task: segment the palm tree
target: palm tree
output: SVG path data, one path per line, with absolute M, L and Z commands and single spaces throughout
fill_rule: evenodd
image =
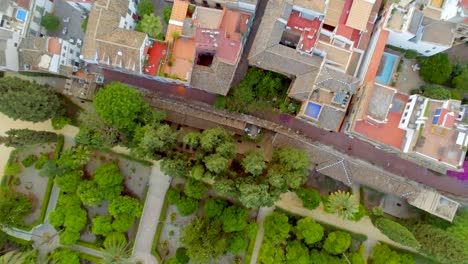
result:
M 104 248 L 101 249 L 102 257 L 101 264 L 133 264 L 136 262 L 131 259 L 131 253 L 128 248 L 129 244 L 128 244 L 124 235 L 120 233 L 112 233 L 105 239 L 104 244 Z
M 337 214 L 346 219 L 351 219 L 359 210 L 359 204 L 356 199 L 356 197 L 348 192 L 346 192 L 339 190 L 339 191 L 332 193 L 328 198 L 326 205 L 326 211 L 332 213 Z

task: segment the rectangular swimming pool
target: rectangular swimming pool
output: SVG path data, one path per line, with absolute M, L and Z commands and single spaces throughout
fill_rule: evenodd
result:
M 26 19 L 27 13 L 28 13 L 27 11 L 22 9 L 18 9 L 16 13 L 16 19 L 24 22 Z
M 320 113 L 322 106 L 319 104 L 314 103 L 312 102 L 308 102 L 305 112 L 305 115 L 314 119 L 318 119 L 318 117 Z
M 376 77 L 376 81 L 387 86 L 390 82 L 396 67 L 397 62 L 399 57 L 393 54 L 388 53 L 384 52 L 380 63 L 378 75 Z

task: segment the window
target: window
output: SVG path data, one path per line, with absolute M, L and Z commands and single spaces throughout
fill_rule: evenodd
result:
M 222 8 L 221 5 L 222 4 L 216 3 L 216 7 L 217 9 L 221 9 Z
M 408 114 L 407 111 L 404 115 L 405 118 Z
M 425 53 L 429 53 L 430 51 L 431 50 L 426 50 Z
M 406 119 L 402 119 L 402 122 L 400 123 L 405 123 Z

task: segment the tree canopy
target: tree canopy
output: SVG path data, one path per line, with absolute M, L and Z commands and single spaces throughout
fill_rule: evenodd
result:
M 344 252 L 350 247 L 351 243 L 351 236 L 349 233 L 341 231 L 335 231 L 329 233 L 324 243 L 323 247 L 327 252 L 331 254 L 336 255 L 340 254 Z
M 369 260 L 370 260 L 372 264 L 414 264 L 415 262 L 414 258 L 411 255 L 407 254 L 402 254 L 397 252 L 390 249 L 387 245 L 378 243 L 375 247 L 370 257 L 369 255 Z
M 420 88 L 423 93 L 422 94 L 423 96 L 434 99 L 439 100 L 443 100 L 450 99 L 451 97 L 451 95 L 450 90 L 438 85 L 426 85 L 428 86 L 423 86 Z
M 120 130 L 127 132 L 132 132 L 140 122 L 143 122 L 143 116 L 149 112 L 149 106 L 143 99 L 143 95 L 136 90 L 124 84 L 114 82 L 107 85 L 104 89 L 100 89 L 95 96 L 93 102 L 96 111 L 104 120 L 108 124 Z
M 43 26 L 46 30 L 50 31 L 54 31 L 58 29 L 60 25 L 60 21 L 59 17 L 56 16 L 51 14 L 47 14 L 47 15 L 42 16 L 41 22 L 41 26 Z
M 351 220 L 359 211 L 359 204 L 355 196 L 348 192 L 344 192 L 340 190 L 339 191 L 332 193 L 328 198 L 325 205 L 326 212 L 337 214 L 343 218 Z
M 261 174 L 266 167 L 266 164 L 264 160 L 263 153 L 259 151 L 251 151 L 246 154 L 242 162 L 242 166 L 244 167 L 245 171 L 255 176 L 257 176 Z
M 149 0 L 141 0 L 137 7 L 137 11 L 140 16 L 148 15 L 153 13 L 154 10 L 152 2 Z
M 400 224 L 396 222 L 386 218 L 381 217 L 375 220 L 375 226 L 384 234 L 389 238 L 394 241 L 407 246 L 417 249 L 419 249 L 421 246 L 414 236 L 407 228 Z
M 195 199 L 199 200 L 203 198 L 208 190 L 208 188 L 203 182 L 196 180 L 192 178 L 188 178 L 185 183 L 185 186 L 184 191 L 186 195 Z
M 6 136 L 4 137 L 0 136 L 0 144 L 2 143 L 9 147 L 14 147 L 16 148 L 38 144 L 53 142 L 57 141 L 57 134 L 52 132 L 44 131 L 39 131 L 27 129 L 11 129 L 5 132 Z
M 149 14 L 145 14 L 137 26 L 137 30 L 146 33 L 151 37 L 157 37 L 162 31 L 162 23 L 160 17 L 156 17 L 153 13 Z
M 312 210 L 318 207 L 320 203 L 321 200 L 320 195 L 317 190 L 311 189 L 301 188 L 297 190 L 296 191 L 297 196 L 301 199 L 305 208 Z
M 248 224 L 247 220 L 248 216 L 247 210 L 246 209 L 239 206 L 234 205 L 226 208 L 224 210 L 221 217 L 223 225 L 222 228 L 224 232 L 233 232 L 240 231 L 244 230 L 247 226 Z
M 288 217 L 282 213 L 277 213 L 275 212 L 265 218 L 264 223 L 264 228 L 269 231 L 265 233 L 265 237 L 274 244 L 284 243 L 289 236 L 289 233 L 292 228 L 288 221 Z
M 15 192 L 9 187 L 4 186 L 0 186 L 0 228 L 8 227 L 14 225 L 23 225 L 23 221 L 26 216 L 31 212 L 32 208 L 32 203 L 30 199 L 25 195 Z
M 315 222 L 312 218 L 308 217 L 307 218 L 303 218 L 298 221 L 295 228 L 295 232 L 298 239 L 304 239 L 305 243 L 311 245 L 317 242 L 321 241 L 324 235 L 324 228 L 319 224 Z
M 214 218 L 219 217 L 222 215 L 224 209 L 227 205 L 227 202 L 223 200 L 219 199 L 211 198 L 207 200 L 206 201 L 204 207 L 204 212 L 206 217 L 210 218 Z
M 41 85 L 17 78 L 5 77 L 0 79 L 0 111 L 11 118 L 34 122 L 40 122 L 63 114 L 63 108 L 59 96 L 47 86 Z
M 425 58 L 421 60 L 421 65 L 420 74 L 423 79 L 428 82 L 438 84 L 444 84 L 449 78 L 452 72 L 452 65 L 448 57 L 448 53 L 439 53 L 432 56 Z

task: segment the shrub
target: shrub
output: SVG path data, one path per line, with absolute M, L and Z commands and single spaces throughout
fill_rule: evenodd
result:
M 444 84 L 449 78 L 452 72 L 452 65 L 448 57 L 448 53 L 439 53 L 434 55 L 427 58 L 422 59 L 420 63 L 421 65 L 420 75 L 425 81 L 437 84 Z
M 398 223 L 386 218 L 380 217 L 375 222 L 375 226 L 384 234 L 389 238 L 394 241 L 401 244 L 417 249 L 419 249 L 421 246 L 412 233 L 405 227 Z
M 330 233 L 329 232 L 328 236 L 325 241 L 323 247 L 327 252 L 331 254 L 336 255 L 340 254 L 344 252 L 350 247 L 351 243 L 351 236 L 349 233 L 341 231 L 335 231 Z
M 33 154 L 28 155 L 26 158 L 25 157 L 22 161 L 23 166 L 26 167 L 30 167 L 33 163 L 37 161 L 37 157 Z
M 13 162 L 13 163 L 8 164 L 5 169 L 4 173 L 6 176 L 15 175 L 21 173 L 22 169 L 21 168 L 17 162 Z
M 419 53 L 415 50 L 413 50 L 409 49 L 411 50 L 406 50 L 405 55 L 404 53 L 404 57 L 410 59 L 414 59 L 418 57 L 419 55 Z
M 167 202 L 172 205 L 177 204 L 181 198 L 181 192 L 173 188 L 171 188 L 167 191 L 166 196 Z
M 363 205 L 361 204 L 359 204 L 359 209 L 357 213 L 353 215 L 353 216 L 350 220 L 354 221 L 358 221 L 363 217 L 367 215 L 367 211 Z
M 184 264 L 188 263 L 190 259 L 187 255 L 187 250 L 184 248 L 178 248 L 176 251 L 176 258 L 180 264 Z
M 227 105 L 227 101 L 226 97 L 219 95 L 217 96 L 216 97 L 214 103 L 214 108 L 219 109 L 226 109 Z
M 303 206 L 308 209 L 312 210 L 318 207 L 320 203 L 320 195 L 317 191 L 313 189 L 308 189 L 302 188 L 295 191 L 298 196 L 303 202 Z
M 426 97 L 438 100 L 444 100 L 449 99 L 451 98 L 451 94 L 450 90 L 438 85 L 426 85 L 428 86 L 423 86 L 419 89 L 422 90 L 422 95 Z
M 42 16 L 41 24 L 45 29 L 49 31 L 53 31 L 58 29 L 60 25 L 60 19 L 56 16 L 49 14 Z
M 177 208 L 179 212 L 182 216 L 187 216 L 195 212 L 199 207 L 199 201 L 193 198 L 185 196 L 181 197 L 177 204 Z
M 62 128 L 71 123 L 71 119 L 67 117 L 61 116 L 57 117 L 54 117 L 52 120 L 52 127 L 56 130 L 62 129 Z
M 39 170 L 43 168 L 45 164 L 48 160 L 49 159 L 48 154 L 44 153 L 42 153 L 39 157 L 35 165 L 35 169 L 38 169 Z

